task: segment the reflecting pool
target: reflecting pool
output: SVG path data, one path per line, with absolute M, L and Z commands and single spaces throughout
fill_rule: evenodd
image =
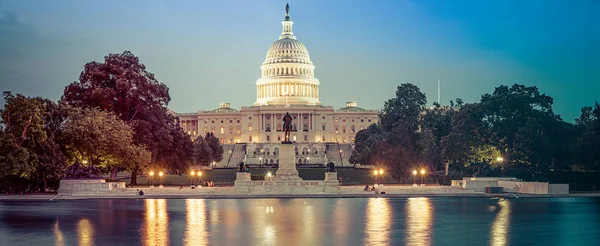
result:
M 600 245 L 600 198 L 504 199 L 472 198 L 434 198 L 416 197 L 408 198 L 305 199 L 148 199 L 49 201 L 0 201 L 0 245 L 242 245 L 442 245 Z

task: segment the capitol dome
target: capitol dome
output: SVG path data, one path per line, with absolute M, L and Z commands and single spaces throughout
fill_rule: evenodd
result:
M 310 58 L 307 48 L 293 35 L 292 28 L 293 23 L 289 15 L 289 7 L 286 5 L 286 16 L 282 23 L 283 29 L 282 35 L 271 46 L 267 52 L 266 58 L 261 67 L 261 78 L 257 80 L 257 102 L 254 104 L 258 106 L 273 105 L 320 105 L 319 96 L 319 83 L 318 79 L 314 78 L 314 66 Z

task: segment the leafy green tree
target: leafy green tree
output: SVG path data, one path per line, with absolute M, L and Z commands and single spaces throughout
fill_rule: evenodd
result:
M 205 139 L 200 135 L 195 139 L 194 144 L 194 158 L 195 162 L 197 165 L 208 166 L 213 161 L 212 156 L 213 158 L 212 150 Z
M 385 132 L 377 124 L 371 124 L 368 128 L 361 130 L 356 134 L 355 141 L 355 146 L 349 160 L 351 164 L 375 165 L 373 156 L 374 157 L 376 150 L 377 144 L 384 140 L 386 136 Z
M 380 115 L 380 120 L 382 128 L 387 132 L 391 132 L 396 128 L 401 127 L 412 133 L 416 133 L 419 127 L 418 119 L 426 104 L 426 97 L 415 84 L 405 83 L 397 87 L 396 96 L 393 98 L 386 101 L 383 109 Z
M 578 130 L 580 134 L 577 139 L 575 147 L 573 151 L 577 157 L 576 160 L 580 167 L 579 169 L 596 170 L 600 170 L 600 106 L 597 101 L 593 107 L 586 107 L 582 108 L 582 114 L 576 121 Z
M 146 146 L 152 155 L 152 162 L 145 167 L 135 167 L 132 171 L 132 184 L 136 184 L 136 177 L 139 170 L 145 168 L 156 168 L 165 169 L 175 172 L 180 172 L 188 167 L 192 160 L 193 146 L 190 137 L 186 135 L 177 123 L 177 118 L 166 109 L 170 98 L 167 87 L 156 79 L 153 74 L 148 72 L 138 58 L 129 51 L 125 51 L 121 54 L 110 54 L 106 56 L 104 62 L 91 62 L 86 65 L 78 80 L 66 87 L 61 101 L 72 106 L 98 108 L 113 112 L 124 121 L 133 126 L 134 132 L 134 142 L 139 145 Z
M 420 139 L 420 143 L 424 162 L 431 166 L 433 171 L 444 164 L 442 154 L 442 139 L 452 132 L 452 118 L 454 114 L 458 109 L 452 101 L 450 106 L 442 106 L 436 103 L 430 108 L 424 110 L 420 118 L 420 126 L 421 130 Z M 457 101 L 461 101 L 459 98 Z
M 212 161 L 216 163 L 221 161 L 223 158 L 223 153 L 224 151 L 219 139 L 212 134 L 214 133 L 208 132 L 204 138 L 211 150 L 212 156 Z
M 132 127 L 118 118 L 114 113 L 91 108 L 87 109 L 75 108 L 70 108 L 69 118 L 64 126 L 65 140 L 68 145 L 68 157 L 73 161 L 109 169 L 116 170 L 120 168 L 124 170 L 130 171 L 137 166 L 143 165 L 149 162 L 151 157 L 148 151 L 142 146 L 136 145 L 133 141 L 133 132 Z M 111 178 L 116 178 L 116 172 L 111 172 Z
M 377 157 L 383 159 L 382 161 L 386 161 L 385 164 L 391 167 L 397 175 L 398 181 L 403 171 L 406 177 L 408 168 L 422 164 L 422 158 L 419 143 L 419 116 L 425 108 L 426 101 L 426 97 L 417 86 L 409 83 L 405 83 L 398 86 L 395 97 L 385 102 L 384 108 L 380 114 L 380 122 L 383 130 L 387 132 L 386 143 L 381 145 L 385 149 L 380 149 L 375 152 L 384 154 L 377 154 Z

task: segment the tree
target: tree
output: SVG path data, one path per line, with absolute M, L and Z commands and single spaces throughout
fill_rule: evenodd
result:
M 380 120 L 382 128 L 389 133 L 394 129 L 400 127 L 407 129 L 410 132 L 415 132 L 419 129 L 418 118 L 426 105 L 426 97 L 417 86 L 409 83 L 405 83 L 397 87 L 396 96 L 393 98 L 385 102 L 384 108 L 380 114 Z
M 573 151 L 577 157 L 576 161 L 582 169 L 593 170 L 600 170 L 600 106 L 597 101 L 593 107 L 586 107 L 582 108 L 582 114 L 576 121 L 579 134 L 577 138 L 575 147 Z
M 209 132 L 208 131 L 205 137 L 205 140 L 210 148 L 211 149 L 212 157 L 212 161 L 216 163 L 221 161 L 223 158 L 223 153 L 224 151 L 219 139 L 215 137 L 213 133 Z
M 349 160 L 351 164 L 375 165 L 374 159 L 375 151 L 377 150 L 377 146 L 381 141 L 385 139 L 386 135 L 382 128 L 375 124 L 371 124 L 368 128 L 358 131 L 355 137 L 355 146 Z
M 452 132 L 452 118 L 454 114 L 459 108 L 455 107 L 453 102 L 451 100 L 451 106 L 442 106 L 437 103 L 434 104 L 434 107 L 424 110 L 419 119 L 421 131 L 420 144 L 424 161 L 431 166 L 435 174 L 437 167 L 444 164 L 442 156 L 442 139 Z M 458 103 L 463 100 L 457 99 Z
M 395 170 L 398 180 L 402 172 L 406 171 L 408 166 L 415 166 L 420 164 L 422 160 L 420 146 L 418 145 L 419 141 L 419 116 L 425 108 L 426 100 L 425 94 L 421 92 L 418 87 L 409 83 L 398 86 L 395 97 L 385 102 L 384 108 L 380 114 L 380 122 L 383 130 L 387 132 L 386 143 L 379 146 L 384 149 L 378 149 L 375 153 L 387 153 L 381 156 L 386 165 L 390 166 Z
M 69 118 L 65 124 L 64 129 L 67 144 L 68 156 L 72 161 L 113 170 L 111 174 L 111 178 L 116 178 L 116 174 L 115 170 L 119 168 L 129 171 L 150 161 L 150 154 L 145 150 L 143 146 L 136 145 L 133 141 L 133 132 L 132 127 L 121 120 L 113 113 L 96 109 L 92 109 L 70 108 Z
M 170 100 L 167 86 L 155 80 L 154 75 L 146 71 L 146 67 L 130 51 L 126 51 L 121 54 L 110 54 L 106 56 L 104 62 L 91 62 L 86 65 L 78 80 L 66 87 L 61 101 L 70 105 L 85 108 L 89 107 L 112 111 L 123 120 L 134 127 L 134 142 L 141 146 L 145 146 L 152 154 L 151 163 L 145 166 L 136 166 L 132 169 L 131 182 L 135 186 L 137 173 L 142 168 L 156 168 L 167 169 L 173 172 L 180 172 L 188 167 L 192 159 L 193 147 L 191 140 L 183 131 L 179 125 L 176 117 L 170 113 L 166 106 Z
M 213 161 L 213 157 L 212 150 L 205 139 L 200 135 L 199 135 L 194 142 L 194 160 L 197 165 L 208 166 Z
M 78 81 L 72 83 L 65 88 L 61 101 L 65 102 L 72 106 L 79 107 L 95 107 L 114 112 L 123 120 L 127 122 L 132 122 L 141 111 L 150 108 L 158 106 L 166 107 L 170 99 L 167 86 L 157 81 L 153 74 L 146 71 L 146 67 L 141 63 L 138 58 L 129 51 L 126 51 L 121 54 L 110 54 L 104 58 L 104 63 L 94 61 L 86 64 L 83 71 L 80 76 Z

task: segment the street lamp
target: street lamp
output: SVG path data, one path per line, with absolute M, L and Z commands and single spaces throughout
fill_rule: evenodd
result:
M 192 186 L 194 186 L 195 182 L 195 178 L 196 172 L 192 170 L 190 173 L 192 178 L 191 177 L 192 181 Z
M 307 164 L 310 165 L 310 157 L 307 157 Z
M 158 175 L 159 175 L 160 181 L 160 186 L 158 187 L 163 188 L 163 176 L 164 174 L 161 170 Z
M 154 171 L 150 171 L 149 174 L 150 176 L 151 186 L 149 187 L 154 188 L 153 182 L 154 176 Z
M 503 162 L 503 157 L 500 156 L 495 159 L 499 162 Z
M 375 182 L 374 187 L 376 183 L 377 185 L 377 180 L 379 173 L 379 171 L 378 170 L 374 170 L 373 172 L 374 178 L 375 179 L 374 182 L 374 184 Z
M 424 178 L 426 171 L 423 169 L 421 169 L 420 172 L 422 176 L 421 186 L 425 186 L 424 183 Z
M 412 175 L 413 173 L 413 186 L 417 186 L 416 182 L 416 178 L 417 172 L 416 170 L 413 170 Z

